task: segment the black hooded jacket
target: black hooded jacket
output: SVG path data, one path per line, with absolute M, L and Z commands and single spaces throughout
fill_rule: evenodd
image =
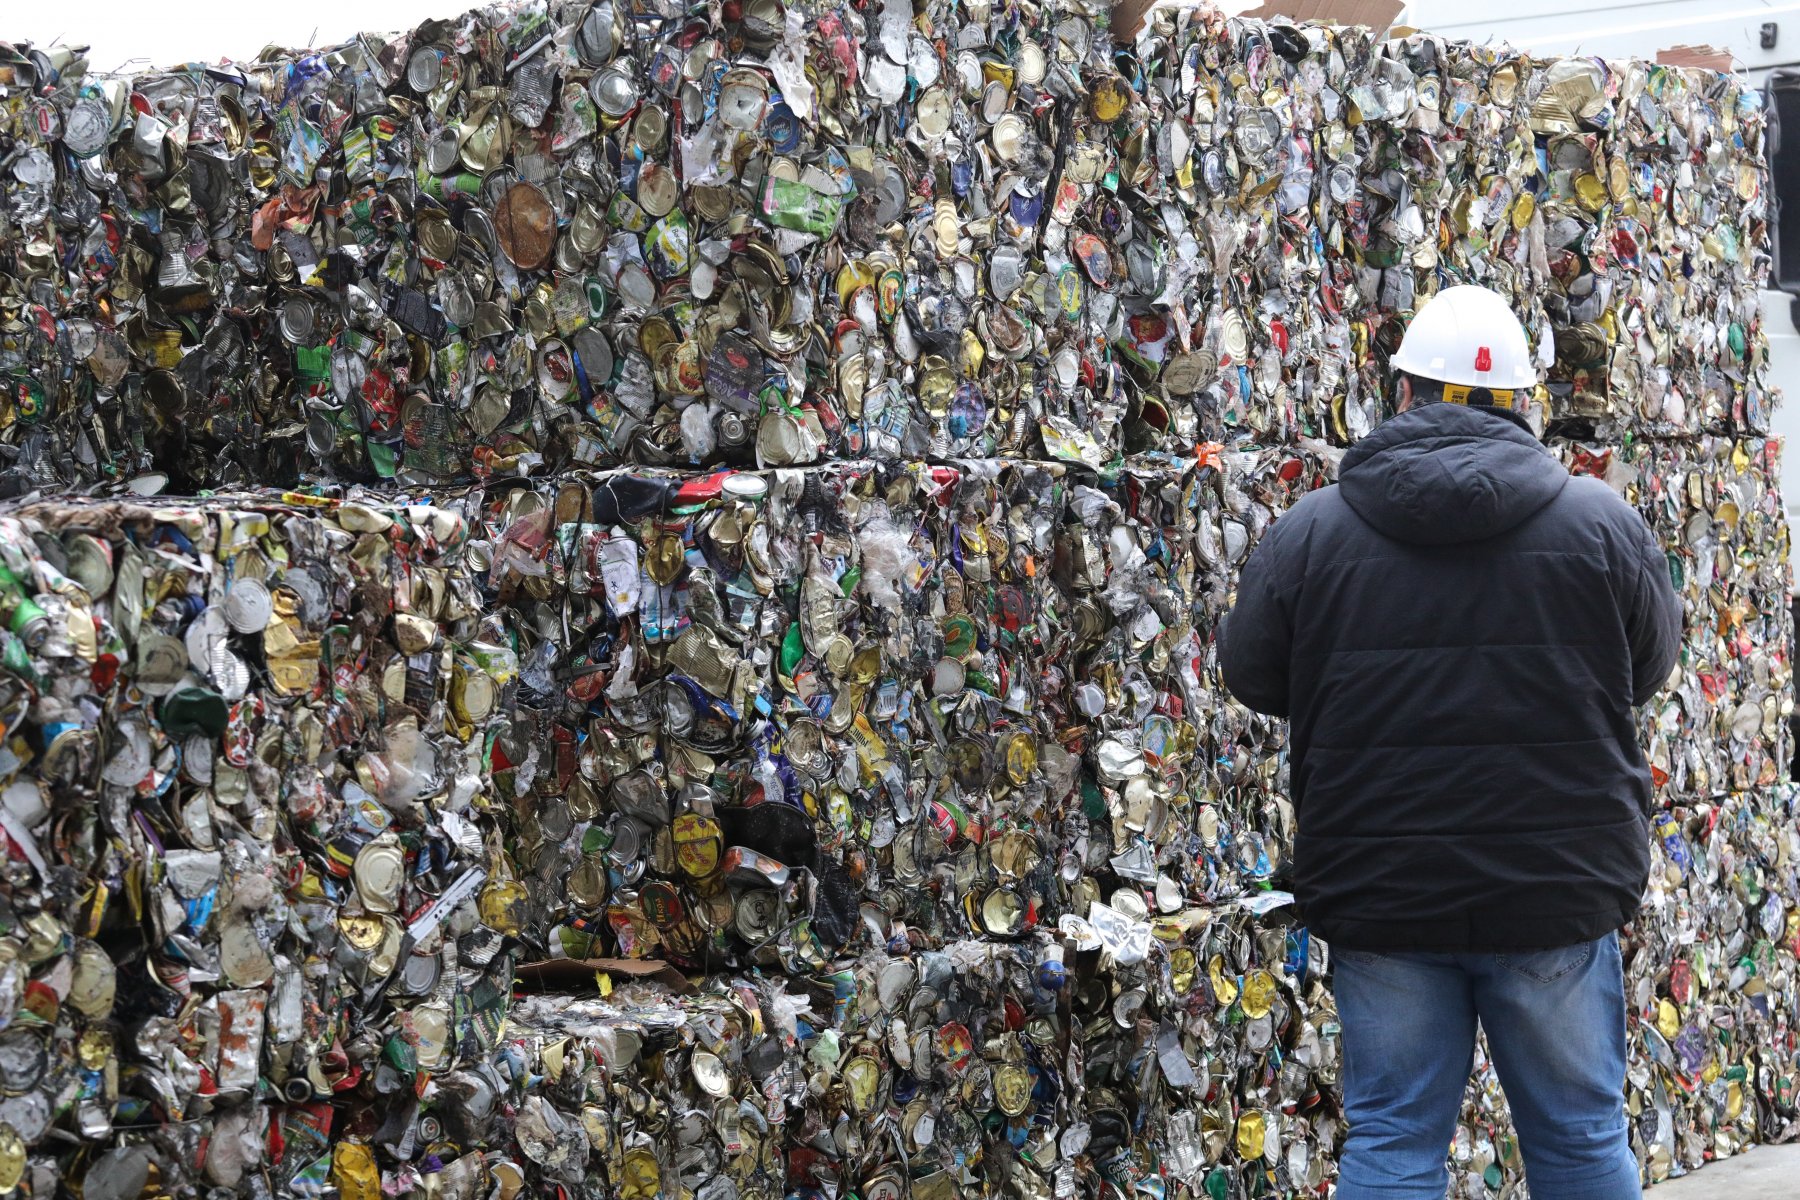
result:
M 1345 454 L 1339 484 L 1307 495 L 1268 530 L 1242 572 L 1236 605 L 1218 633 L 1224 683 L 1248 707 L 1290 719 L 1291 791 L 1299 814 L 1293 878 L 1302 918 L 1329 941 L 1362 950 L 1490 951 L 1561 946 L 1601 936 L 1631 920 L 1647 880 L 1650 775 L 1638 745 L 1631 710 L 1660 690 L 1679 654 L 1681 611 L 1664 556 L 1640 516 L 1599 480 L 1570 476 L 1517 418 L 1503 411 L 1438 403 L 1406 412 L 1387 422 Z

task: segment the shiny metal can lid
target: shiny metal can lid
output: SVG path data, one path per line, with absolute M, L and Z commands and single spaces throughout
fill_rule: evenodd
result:
M 583 64 L 589 66 L 599 66 L 612 58 L 617 46 L 614 9 L 611 4 L 601 3 L 590 9 L 578 29 L 574 43 L 576 54 Z
M 278 327 L 282 337 L 291 344 L 298 346 L 311 345 L 317 332 L 319 320 L 315 306 L 309 297 L 297 294 L 290 294 L 281 303 L 278 319 Z
M 639 96 L 636 82 L 631 73 L 619 67 L 611 67 L 593 76 L 589 86 L 589 91 L 595 103 L 605 115 L 616 119 L 628 115 L 638 102 Z
M 141 637 L 137 649 L 136 677 L 141 686 L 173 685 L 181 680 L 190 662 L 188 650 L 181 640 L 161 633 L 149 633 Z
M 772 936 L 779 919 L 780 902 L 776 891 L 766 888 L 750 888 L 738 893 L 733 908 L 733 923 L 738 936 L 748 943 L 759 943 Z
M 113 122 L 111 113 L 104 102 L 97 96 L 86 96 L 79 99 L 71 106 L 62 136 L 62 144 L 79 158 L 90 158 L 100 153 L 106 146 Z
M 461 143 L 455 126 L 447 125 L 440 128 L 427 139 L 425 150 L 425 162 L 428 171 L 436 176 L 450 173 L 457 165 L 461 148 Z
M 357 854 L 353 868 L 353 875 L 357 892 L 365 907 L 374 912 L 389 913 L 397 911 L 400 892 L 405 879 L 405 855 L 391 833 L 366 844 Z
M 408 85 L 416 92 L 422 95 L 435 89 L 443 78 L 444 56 L 449 52 L 437 46 L 428 45 L 417 48 L 409 57 L 406 73 Z
M 643 165 L 638 172 L 637 199 L 639 204 L 648 215 L 654 218 L 663 217 L 673 210 L 679 198 L 679 184 L 670 170 L 652 161 Z
M 238 633 L 250 634 L 263 632 L 268 626 L 274 611 L 273 600 L 268 588 L 259 579 L 239 579 L 228 591 L 223 606 L 225 620 Z
M 442 974 L 442 958 L 436 954 L 414 954 L 407 955 L 402 963 L 395 989 L 406 995 L 421 996 L 429 994 L 436 986 Z
M 693 1052 L 690 1062 L 690 1071 L 693 1078 L 702 1091 L 716 1098 L 722 1098 L 730 1094 L 730 1082 L 728 1073 L 722 1060 L 716 1055 L 708 1051 L 698 1049 Z
M 35 1087 L 41 1078 L 48 1064 L 48 1041 L 46 1035 L 42 1035 L 29 1028 L 19 1027 L 0 1034 L 0 1092 L 10 1096 L 22 1095 Z

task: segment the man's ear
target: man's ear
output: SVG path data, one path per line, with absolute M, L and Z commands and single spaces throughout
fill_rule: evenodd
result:
M 1413 396 L 1410 378 L 1405 375 L 1401 375 L 1398 381 L 1396 393 L 1397 397 L 1396 412 L 1406 412 L 1410 406 Z

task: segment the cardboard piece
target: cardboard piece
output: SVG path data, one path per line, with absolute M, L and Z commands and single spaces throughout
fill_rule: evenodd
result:
M 1239 15 L 1267 20 L 1283 17 L 1296 21 L 1316 21 L 1347 25 L 1367 26 L 1379 33 L 1385 32 L 1405 8 L 1404 0 L 1270 0 Z
M 521 990 L 549 992 L 593 992 L 596 971 L 629 981 L 648 981 L 662 984 L 675 994 L 688 994 L 695 990 L 694 985 L 678 970 L 667 962 L 656 960 L 636 960 L 616 958 L 593 958 L 589 959 L 555 959 L 517 965 L 515 969 L 516 982 Z
M 1227 8 L 1228 14 L 1267 19 L 1282 16 L 1298 21 L 1314 20 L 1344 25 L 1366 25 L 1380 32 L 1385 31 L 1405 7 L 1403 0 L 1270 0 L 1259 7 L 1234 14 Z M 1183 8 L 1198 7 L 1199 0 L 1121 0 L 1111 10 L 1110 28 L 1116 43 L 1128 43 L 1134 40 L 1152 10 L 1158 7 Z
M 1121 0 L 1111 10 L 1110 24 L 1111 32 L 1116 43 L 1125 44 L 1134 40 L 1151 8 L 1155 6 L 1158 0 Z
M 1655 54 L 1655 62 L 1660 65 L 1701 68 L 1729 73 L 1733 68 L 1733 55 L 1730 50 L 1704 44 L 1696 45 L 1681 44 L 1660 50 Z

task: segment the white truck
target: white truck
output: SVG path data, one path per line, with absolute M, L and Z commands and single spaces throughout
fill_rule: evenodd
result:
M 1539 55 L 1587 55 L 1653 58 L 1658 51 L 1678 45 L 1708 45 L 1731 52 L 1734 67 L 1760 88 L 1774 69 L 1800 67 L 1800 2 L 1755 3 L 1744 0 L 1512 0 L 1502 13 L 1460 0 L 1414 0 L 1396 22 L 1451 37 L 1502 41 Z M 1800 326 L 1800 299 L 1777 291 L 1763 292 L 1763 307 L 1770 352 L 1770 383 L 1785 392 L 1786 402 L 1773 416 L 1772 429 L 1785 440 L 1782 487 L 1791 517 L 1800 517 Z M 1800 207 L 1800 194 L 1788 198 L 1789 208 Z

